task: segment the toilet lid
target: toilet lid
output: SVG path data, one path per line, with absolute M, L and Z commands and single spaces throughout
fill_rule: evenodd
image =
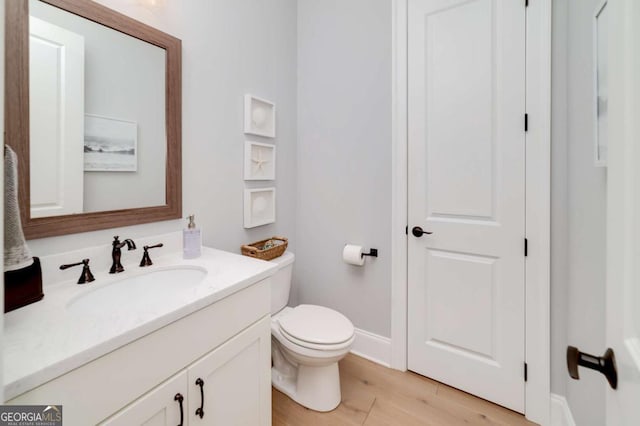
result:
M 325 307 L 312 305 L 300 305 L 279 320 L 280 327 L 285 334 L 302 341 L 317 344 L 335 344 L 344 342 L 352 338 L 354 331 L 354 327 L 350 320 L 340 313 L 331 309 Z

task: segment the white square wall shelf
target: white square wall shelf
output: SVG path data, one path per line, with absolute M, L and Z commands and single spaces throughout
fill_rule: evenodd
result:
M 252 228 L 263 225 L 269 224 L 275 222 L 276 208 L 276 189 L 272 186 L 271 188 L 251 189 L 245 189 L 244 196 L 244 228 Z
M 276 167 L 275 163 L 276 159 L 276 145 L 260 143 L 251 141 L 245 141 L 244 179 L 249 181 L 258 180 L 275 180 L 275 173 Z
M 245 94 L 244 101 L 244 133 L 273 138 L 276 136 L 275 122 L 276 110 L 275 104 L 267 100 L 259 98 L 249 94 Z

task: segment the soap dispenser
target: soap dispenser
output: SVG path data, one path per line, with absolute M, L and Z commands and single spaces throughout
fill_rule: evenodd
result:
M 191 215 L 186 218 L 189 220 L 187 228 L 183 230 L 183 255 L 184 259 L 193 259 L 199 257 L 201 254 L 201 230 L 197 228 L 194 221 L 195 215 Z

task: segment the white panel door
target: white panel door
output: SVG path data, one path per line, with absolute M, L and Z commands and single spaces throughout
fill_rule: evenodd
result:
M 408 365 L 411 370 L 520 412 L 524 412 L 524 333 L 525 131 L 524 127 L 525 87 L 525 2 L 512 0 L 409 0 L 408 19 L 409 208 L 408 277 Z M 418 237 L 411 234 L 416 225 L 433 234 Z
M 183 371 L 160 385 L 102 423 L 101 426 L 173 426 L 177 425 L 186 426 L 187 412 L 187 401 L 188 379 L 187 372 Z
M 640 424 L 640 201 L 640 125 L 638 118 L 640 114 L 640 43 L 640 3 L 636 0 L 609 0 L 607 5 L 609 17 L 609 73 L 609 145 L 607 187 L 608 194 L 607 215 L 607 283 L 606 288 L 607 346 L 612 348 L 617 359 L 618 374 L 616 391 L 607 385 L 607 425 L 628 426 Z
M 65 215 L 83 212 L 84 130 L 84 40 L 83 36 L 31 16 L 29 23 L 30 39 L 30 174 L 31 218 Z
M 271 378 L 270 374 L 271 358 L 271 340 L 270 317 L 266 317 L 261 320 L 197 362 L 188 370 L 189 378 L 189 422 L 190 426 L 205 425 L 250 426 L 271 426 Z M 202 417 L 197 413 L 201 407 L 203 412 Z M 206 326 L 200 332 L 206 332 Z M 202 399 L 200 395 L 202 387 Z

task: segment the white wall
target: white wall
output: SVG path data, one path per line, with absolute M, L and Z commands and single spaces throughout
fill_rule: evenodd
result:
M 204 245 L 238 252 L 241 244 L 276 235 L 291 237 L 291 247 L 295 250 L 296 129 L 296 0 L 191 0 L 187 2 L 165 1 L 154 7 L 144 7 L 145 2 L 126 0 L 100 0 L 103 4 L 180 38 L 183 43 L 183 211 L 185 215 L 195 212 L 197 225 L 202 227 Z M 244 136 L 242 131 L 243 94 L 248 92 L 275 101 L 278 108 L 277 167 L 278 219 L 276 224 L 249 230 L 243 229 L 243 168 Z M 110 242 L 113 235 L 134 238 L 179 230 L 187 223 L 182 219 L 138 226 L 29 241 L 29 245 L 37 256 Z M 141 252 L 123 253 L 125 267 L 139 261 Z
M 554 2 L 554 13 L 553 122 L 552 161 L 553 165 L 552 286 L 552 328 L 553 332 L 552 361 L 552 390 L 556 393 L 564 393 L 578 425 L 605 425 L 605 396 L 606 382 L 601 374 L 581 368 L 581 381 L 571 380 L 567 374 L 565 353 L 567 345 L 577 346 L 580 350 L 600 356 L 606 348 L 605 342 L 606 220 L 606 169 L 594 167 L 593 80 L 592 19 L 600 0 L 559 0 Z
M 298 129 L 297 254 L 294 285 L 296 302 L 321 304 L 336 309 L 349 317 L 357 327 L 382 336 L 390 336 L 390 299 L 391 142 L 391 2 L 387 0 L 298 0 Z M 380 258 L 369 260 L 363 268 L 347 265 L 340 260 L 344 243 L 352 243 L 379 249 Z
M 137 172 L 84 172 L 84 212 L 106 211 L 130 207 L 145 207 L 165 204 L 165 174 L 166 144 L 164 100 L 165 96 L 165 51 L 160 48 L 39 1 L 30 0 L 30 15 L 34 16 L 83 36 L 85 44 L 85 113 L 123 120 L 137 122 L 138 139 Z

